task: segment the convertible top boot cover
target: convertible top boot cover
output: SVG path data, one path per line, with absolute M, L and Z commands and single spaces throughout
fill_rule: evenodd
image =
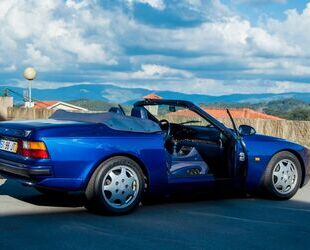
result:
M 158 124 L 148 119 L 144 119 L 128 116 L 121 115 L 113 112 L 95 113 L 86 113 L 70 112 L 62 110 L 57 110 L 49 119 L 69 121 L 85 122 L 90 123 L 99 123 L 104 124 L 112 129 L 116 130 L 125 131 L 137 132 L 146 133 L 153 133 L 162 131 Z

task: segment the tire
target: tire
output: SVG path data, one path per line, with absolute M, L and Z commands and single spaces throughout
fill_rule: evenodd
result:
M 273 156 L 268 165 L 264 174 L 263 179 L 262 185 L 265 192 L 270 198 L 280 200 L 286 200 L 291 198 L 295 195 L 299 188 L 301 183 L 302 177 L 302 172 L 301 165 L 299 161 L 295 155 L 287 151 L 282 151 Z
M 41 187 L 35 187 L 36 190 L 42 194 L 49 196 L 62 196 L 67 195 L 67 192 L 66 191 L 58 190 L 49 189 Z
M 93 174 L 87 186 L 85 194 L 86 196 L 86 208 L 91 211 L 99 213 L 106 213 L 115 215 L 119 215 L 128 213 L 135 209 L 139 204 L 141 200 L 145 185 L 144 175 L 140 167 L 136 162 L 129 158 L 121 156 L 117 156 L 104 161 L 96 170 Z

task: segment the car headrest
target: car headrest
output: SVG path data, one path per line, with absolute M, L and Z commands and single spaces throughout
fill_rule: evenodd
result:
M 118 107 L 111 107 L 108 112 L 116 113 L 122 115 L 123 115 L 123 114 L 122 110 Z
M 144 109 L 146 108 L 140 107 L 134 107 L 131 112 L 131 116 L 136 117 L 143 119 L 148 119 L 148 115 L 147 110 Z

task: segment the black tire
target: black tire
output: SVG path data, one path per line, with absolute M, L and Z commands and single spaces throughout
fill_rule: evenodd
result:
M 92 212 L 108 214 L 119 215 L 129 213 L 137 207 L 141 201 L 145 186 L 145 181 L 143 173 L 140 167 L 136 162 L 131 159 L 127 157 L 120 156 L 116 156 L 109 159 L 103 162 L 95 171 L 91 177 L 86 189 L 85 196 L 86 194 L 86 203 L 85 207 Z M 102 188 L 108 177 L 107 177 L 112 170 L 117 168 L 121 166 L 134 173 L 137 178 L 135 178 L 135 182 L 136 186 L 135 195 L 126 206 L 126 201 L 123 205 L 119 204 L 110 204 L 106 192 Z M 120 186 L 113 185 L 113 192 L 116 192 L 115 188 Z M 124 186 L 123 189 L 120 188 L 120 191 L 124 190 Z M 114 178 L 120 178 L 119 176 Z M 126 171 L 126 175 L 128 174 Z
M 262 185 L 264 192 L 269 198 L 279 200 L 286 200 L 291 198 L 295 195 L 299 188 L 301 183 L 302 177 L 302 172 L 301 165 L 299 161 L 295 155 L 287 151 L 282 151 L 273 156 L 268 165 L 265 171 L 262 181 Z M 281 174 L 281 171 L 277 172 L 280 167 L 279 165 L 281 161 L 292 163 L 295 168 L 297 173 L 296 178 L 293 184 L 289 184 L 284 191 L 281 185 L 277 185 L 278 177 L 274 175 L 274 171 Z M 279 181 L 283 179 L 284 185 L 290 180 L 288 175 L 284 173 L 285 177 L 279 177 Z
M 53 196 L 54 197 L 59 196 L 63 196 L 67 195 L 67 191 L 59 190 L 50 189 L 41 187 L 35 187 L 36 190 L 42 194 L 49 196 Z

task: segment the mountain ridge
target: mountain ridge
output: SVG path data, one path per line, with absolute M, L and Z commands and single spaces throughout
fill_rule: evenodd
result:
M 160 91 L 141 88 L 128 88 L 105 84 L 79 84 L 77 85 L 67 86 L 54 89 L 41 89 L 33 88 L 32 93 L 34 100 L 55 100 L 68 101 L 80 99 L 85 99 L 126 104 L 131 104 L 138 100 L 141 100 L 147 94 L 154 93 L 166 99 L 179 99 L 191 101 L 197 103 L 212 103 L 216 102 L 235 103 L 241 103 L 245 102 L 250 103 L 256 103 L 265 101 L 269 101 L 292 98 L 310 103 L 310 93 L 300 93 L 296 92 L 273 94 L 275 93 L 245 94 L 233 94 L 217 96 L 200 94 L 189 94 L 173 91 Z M 24 89 L 19 87 L 5 86 L 0 86 L 0 92 L 3 93 L 6 88 L 13 91 L 9 93 L 16 98 L 20 103 L 22 100 L 22 94 Z

